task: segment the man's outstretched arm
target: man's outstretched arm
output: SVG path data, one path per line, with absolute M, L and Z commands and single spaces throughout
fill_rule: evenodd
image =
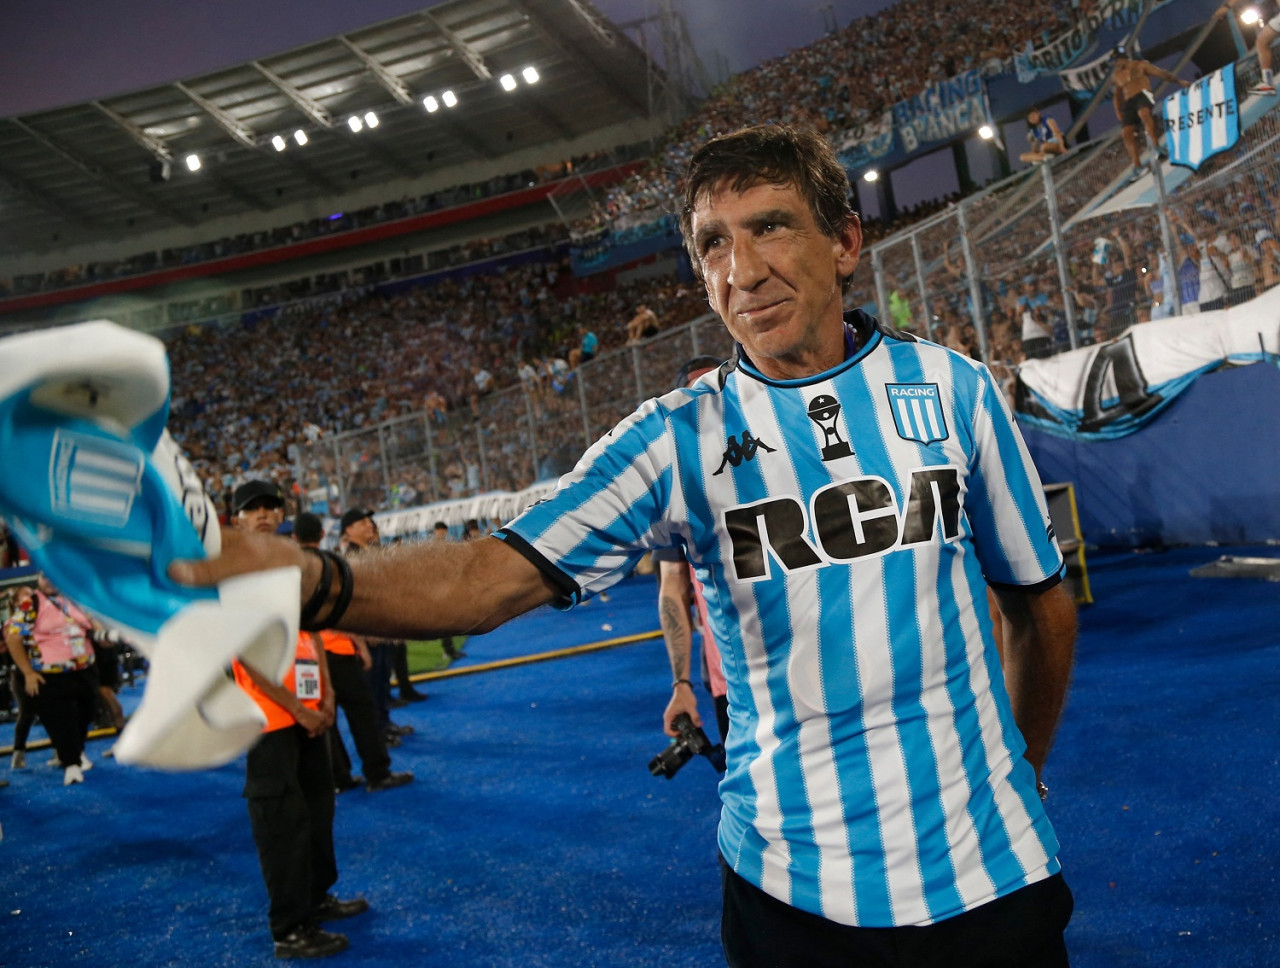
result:
M 498 538 L 462 543 L 405 543 L 370 551 L 350 560 L 353 579 L 352 601 L 338 625 L 346 631 L 392 638 L 437 638 L 443 635 L 480 633 L 560 596 L 563 592 L 529 560 Z M 303 603 L 310 598 L 321 576 L 321 561 L 287 539 L 227 529 L 222 535 L 222 554 L 212 559 L 174 563 L 169 574 L 182 585 L 211 586 L 227 578 L 278 567 L 296 566 L 302 569 L 301 590 Z M 338 586 L 336 575 L 328 601 L 335 600 Z M 328 615 L 328 604 L 318 614 Z

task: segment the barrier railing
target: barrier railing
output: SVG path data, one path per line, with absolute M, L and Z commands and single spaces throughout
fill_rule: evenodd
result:
M 1176 169 L 1157 179 L 1148 171 L 1135 179 L 1119 132 L 1017 175 L 871 247 L 854 277 L 847 305 L 876 304 L 886 320 L 984 360 L 1008 391 L 1021 361 L 1107 340 L 1149 319 L 1241 302 L 1280 281 L 1280 157 L 1273 147 L 1280 138 L 1280 113 L 1256 99 L 1248 109 L 1254 116 L 1235 147 L 1207 161 L 1196 173 Z M 566 380 L 509 388 L 447 415 L 418 414 L 303 446 L 295 471 L 312 504 L 393 508 L 522 489 L 568 470 L 586 447 L 647 398 L 668 390 L 682 362 L 699 353 L 728 358 L 733 345 L 720 320 L 709 314 L 685 326 L 596 358 L 581 366 Z M 1253 58 L 1236 65 L 1240 100 L 1258 78 Z

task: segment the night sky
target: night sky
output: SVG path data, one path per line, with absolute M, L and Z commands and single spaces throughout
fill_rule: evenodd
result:
M 3 0 L 0 4 L 0 118 L 109 96 L 188 77 L 270 55 L 432 5 L 420 0 L 116 0 Z M 706 68 L 713 76 L 723 67 L 734 73 L 814 40 L 823 33 L 824 13 L 843 27 L 855 17 L 886 7 L 890 0 L 835 0 L 792 3 L 785 0 L 675 0 L 676 9 L 682 11 Z M 597 8 L 617 24 L 655 12 L 653 0 L 597 0 Z

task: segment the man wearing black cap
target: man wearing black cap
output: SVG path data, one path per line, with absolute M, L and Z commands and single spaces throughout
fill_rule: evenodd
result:
M 245 792 L 252 832 L 270 902 L 269 921 L 277 958 L 325 957 L 348 948 L 347 936 L 322 930 L 320 922 L 355 916 L 369 909 L 363 897 L 344 902 L 328 892 L 338 878 L 333 842 L 334 796 L 326 733 L 334 722 L 334 697 L 324 652 L 315 633 L 300 632 L 296 656 L 282 683 L 276 683 L 248 665 L 233 663 L 237 682 L 261 708 L 267 720 L 262 735 L 247 756 Z M 284 519 L 285 500 L 278 485 L 256 479 L 237 488 L 233 495 L 233 523 L 238 530 L 274 534 Z
M 392 704 L 390 690 L 390 676 L 397 663 L 396 649 L 397 643 L 393 640 L 368 638 L 367 643 L 371 658 L 371 665 L 366 674 L 372 691 L 380 730 L 388 747 L 399 747 L 402 737 L 413 733 L 413 726 L 392 724 L 389 713 Z M 353 508 L 345 512 L 340 519 L 340 539 L 342 553 L 349 557 L 381 544 L 373 509 Z M 407 685 L 411 695 L 423 700 L 426 696 L 413 690 L 408 680 L 406 655 L 402 677 L 397 669 L 402 696 Z M 399 645 L 405 647 L 402 640 Z
M 371 658 L 363 637 L 330 630 L 319 632 L 325 650 L 337 704 L 344 713 L 364 771 L 364 782 L 369 792 L 377 792 L 408 784 L 414 779 L 410 772 L 392 772 L 384 736 L 379 730 L 373 697 L 364 673 L 371 665 Z M 336 724 L 328 733 L 335 791 L 341 793 L 359 786 L 361 778 L 352 776 L 350 759 Z M 319 547 L 324 535 L 323 522 L 317 515 L 302 511 L 294 521 L 293 536 L 302 547 Z

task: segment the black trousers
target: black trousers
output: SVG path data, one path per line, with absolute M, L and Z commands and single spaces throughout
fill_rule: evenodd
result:
M 36 719 L 35 700 L 26 693 L 24 677 L 15 665 L 9 672 L 9 685 L 17 705 L 18 714 L 16 720 L 12 747 L 14 751 L 25 751 L 30 731 Z
M 364 776 L 367 782 L 375 782 L 385 777 L 390 771 L 390 759 L 382 733 L 379 729 L 373 698 L 358 655 L 340 655 L 325 652 L 337 705 L 343 712 L 362 765 Z M 336 725 L 329 733 L 335 760 L 333 764 L 335 779 L 345 779 L 352 769 Z M 345 764 L 339 761 L 345 757 Z
M 1067 968 L 1069 962 L 1063 935 L 1073 909 L 1073 897 L 1061 874 L 1028 886 L 965 913 L 931 925 L 888 928 L 860 928 L 843 925 L 792 907 L 770 896 L 734 873 L 720 858 L 724 897 L 722 939 L 729 968 Z
M 338 876 L 333 842 L 334 792 L 326 737 L 310 738 L 299 725 L 264 733 L 248 754 L 244 795 L 247 800 L 252 832 L 269 901 L 269 922 L 273 939 L 280 940 L 311 918 L 315 909 L 336 882 Z
M 411 696 L 418 691 L 410 679 L 407 656 L 407 642 L 402 640 L 392 643 L 392 665 L 398 690 L 402 699 Z
M 366 677 L 373 699 L 377 724 L 380 731 L 385 733 L 391 725 L 389 712 L 390 708 L 389 703 L 391 696 L 390 679 L 392 660 L 392 648 L 389 642 L 369 643 L 369 650 L 371 658 L 371 667 L 364 673 Z
M 85 669 L 54 673 L 42 672 L 44 681 L 34 699 L 34 709 L 45 729 L 61 763 L 65 766 L 78 764 L 84 751 L 86 736 L 94 720 L 99 699 L 97 673 L 92 665 Z

